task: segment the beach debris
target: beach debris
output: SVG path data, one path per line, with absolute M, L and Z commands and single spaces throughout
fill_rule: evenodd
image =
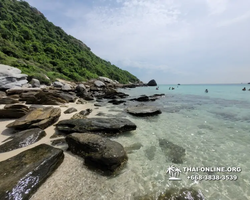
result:
M 25 151 L 15 156 L 4 161 L 0 162 L 0 175 L 1 179 L 0 186 L 0 199 L 29 199 L 41 185 L 58 167 L 62 162 L 64 158 L 63 151 L 45 144 L 42 144 L 35 147 Z
M 46 135 L 45 131 L 39 128 L 32 128 L 34 129 L 30 129 L 15 133 L 13 136 L 9 137 L 8 140 L 11 139 L 10 141 L 3 143 L 5 144 L 0 145 L 0 153 L 11 151 L 16 149 L 28 146 L 38 141 L 42 138 L 46 136 Z
M 113 174 L 119 169 L 127 162 L 128 158 L 124 149 L 122 145 L 119 143 L 95 134 L 91 134 L 87 133 L 83 134 L 79 133 L 74 133 L 66 136 L 66 142 L 68 143 L 69 149 L 71 152 L 84 158 L 85 164 L 91 168 L 99 169 L 109 174 L 109 173 Z
M 152 106 L 138 105 L 136 106 L 128 107 L 126 110 L 129 114 L 142 117 L 149 116 L 151 116 L 161 114 L 161 110 L 156 107 Z
M 178 164 L 179 164 L 183 163 L 183 159 L 185 155 L 185 150 L 184 148 L 177 145 L 171 142 L 166 139 L 159 139 L 159 144 L 163 152 L 171 162 Z
M 72 119 L 59 121 L 56 125 L 56 129 L 63 132 L 68 133 L 79 132 L 83 133 L 90 132 L 113 133 L 114 134 L 122 132 L 131 131 L 136 129 L 136 125 L 134 123 L 127 119 L 123 118 L 87 118 L 85 119 Z
M 37 108 L 31 111 L 24 116 L 7 125 L 8 128 L 14 128 L 20 130 L 22 130 L 30 128 L 39 128 L 44 129 L 56 122 L 59 118 L 61 114 L 61 109 L 59 108 L 47 107 L 43 107 L 41 108 Z

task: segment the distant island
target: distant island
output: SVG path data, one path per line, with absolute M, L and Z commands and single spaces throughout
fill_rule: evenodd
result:
M 139 79 L 127 71 L 119 68 L 108 61 L 104 60 L 92 53 L 90 48 L 81 41 L 66 33 L 59 27 L 48 21 L 44 15 L 35 8 L 31 6 L 25 1 L 10 0 L 0 1 L 0 27 L 1 31 L 0 36 L 0 64 L 4 64 L 19 68 L 23 73 L 29 75 L 29 77 L 39 79 L 41 83 L 49 84 L 57 78 L 79 82 L 84 81 L 101 76 L 115 80 L 121 83 L 134 83 L 139 82 Z

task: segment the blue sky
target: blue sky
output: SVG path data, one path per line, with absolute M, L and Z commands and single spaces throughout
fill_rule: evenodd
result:
M 244 0 L 133 0 L 46 0 L 27 0 L 31 6 L 35 7 L 43 13 L 49 21 L 62 28 L 67 33 L 83 41 L 95 54 L 104 59 L 107 60 L 121 68 L 127 70 L 144 82 L 154 79 L 159 83 L 243 83 L 250 82 L 250 0 Z

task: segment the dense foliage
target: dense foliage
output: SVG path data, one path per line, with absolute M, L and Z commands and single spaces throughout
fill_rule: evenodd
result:
M 100 58 L 91 52 L 90 48 L 80 41 L 64 32 L 61 28 L 56 26 L 45 18 L 44 15 L 35 8 L 30 6 L 27 2 L 14 0 L 0 0 L 0 63 L 10 65 L 18 68 L 22 70 L 22 72 L 39 79 L 46 84 L 48 81 L 44 75 L 48 76 L 52 81 L 56 78 L 61 78 L 69 80 L 80 81 L 101 76 L 105 76 L 118 81 L 121 83 L 136 82 L 139 80 L 127 71 L 120 69 L 111 63 Z

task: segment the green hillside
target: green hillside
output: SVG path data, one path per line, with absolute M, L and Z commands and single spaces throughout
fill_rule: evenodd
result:
M 31 6 L 25 1 L 9 0 L 0 0 L 0 63 L 10 65 L 21 69 L 23 73 L 27 74 L 32 77 L 36 77 L 46 84 L 49 80 L 43 75 L 47 75 L 52 81 L 56 78 L 62 78 L 67 80 L 82 81 L 100 76 L 104 76 L 119 81 L 120 83 L 135 82 L 139 80 L 127 71 L 120 69 L 111 63 L 100 58 L 91 52 L 90 48 L 79 40 L 65 33 L 61 28 L 56 26 L 47 20 L 44 15 L 35 8 Z

